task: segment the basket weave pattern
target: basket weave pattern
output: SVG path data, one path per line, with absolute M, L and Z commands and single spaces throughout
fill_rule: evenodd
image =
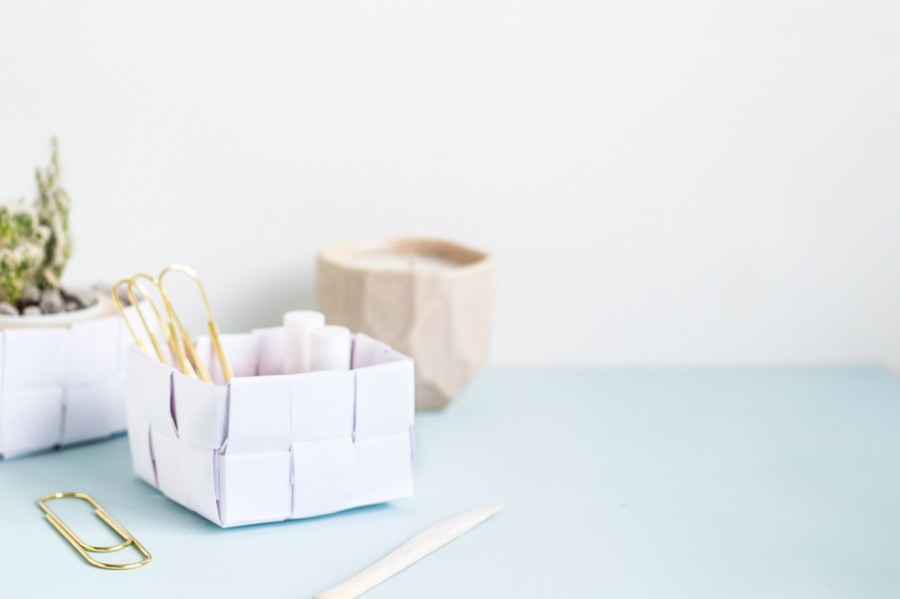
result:
M 197 350 L 214 380 L 213 384 L 188 377 L 132 348 L 128 355 L 127 382 L 129 440 L 135 474 L 176 502 L 224 527 L 315 516 L 412 495 L 414 384 L 413 360 L 362 334 L 355 335 L 351 370 L 282 375 L 284 332 L 280 327 L 221 337 L 235 376 L 225 385 L 207 338 L 197 338 Z
M 106 437 L 124 430 L 126 422 L 125 387 L 125 369 L 126 343 L 130 341 L 119 314 L 75 323 L 65 327 L 8 329 L 0 333 L 0 459 L 16 457 L 65 445 Z

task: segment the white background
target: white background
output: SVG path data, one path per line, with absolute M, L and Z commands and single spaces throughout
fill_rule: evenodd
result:
M 900 3 L 871 1 L 651 2 L 456 0 L 452 1 L 48 2 L 1 0 L 0 5 L 0 199 L 33 197 L 32 168 L 47 159 L 49 137 L 59 135 L 77 247 L 68 275 L 71 280 L 113 279 L 175 261 L 190 263 L 203 275 L 224 331 L 278 323 L 283 310 L 313 304 L 314 253 L 327 242 L 365 236 L 405 234 L 442 236 L 494 252 L 501 263 L 493 361 L 509 365 L 691 366 L 881 362 L 900 367 Z

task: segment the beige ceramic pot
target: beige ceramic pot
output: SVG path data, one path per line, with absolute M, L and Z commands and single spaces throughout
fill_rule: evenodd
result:
M 493 315 L 494 260 L 485 253 L 443 240 L 413 238 L 358 241 L 329 245 L 319 254 L 317 276 L 317 304 L 329 323 L 342 325 L 379 340 L 414 358 L 416 374 L 416 409 L 440 409 L 449 404 L 465 387 L 488 358 Z

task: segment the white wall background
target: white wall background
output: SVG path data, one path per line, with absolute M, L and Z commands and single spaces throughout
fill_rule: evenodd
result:
M 495 252 L 501 263 L 494 357 L 499 364 L 696 365 L 821 364 L 878 361 L 900 366 L 900 3 L 857 0 L 728 2 L 453 0 L 105 2 L 1 1 L 0 6 L 0 198 L 33 196 L 32 168 L 46 160 L 50 135 L 59 135 L 77 242 L 70 280 L 111 279 L 175 261 L 190 263 L 203 274 L 224 330 L 277 323 L 283 310 L 313 303 L 314 252 L 329 241 L 373 235 L 415 234 L 447 237 Z

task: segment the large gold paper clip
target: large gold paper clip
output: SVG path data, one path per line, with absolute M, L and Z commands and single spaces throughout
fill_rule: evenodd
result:
M 179 272 L 188 276 L 195 282 L 206 314 L 208 328 L 212 344 L 226 383 L 232 378 L 233 374 L 223 348 L 218 328 L 204 288 L 196 272 L 185 265 L 175 264 L 166 267 L 157 278 L 141 273 L 119 281 L 113 287 L 113 299 L 138 347 L 146 353 L 156 356 L 159 361 L 166 364 L 172 364 L 184 374 L 208 382 L 212 382 L 212 378 L 197 353 L 190 335 L 178 315 L 170 298 L 163 285 L 164 278 L 171 272 Z M 137 314 L 150 343 L 150 347 L 145 343 L 145 339 L 135 331 L 124 312 L 119 296 L 119 289 L 124 285 L 131 303 L 136 306 Z M 149 307 L 164 334 L 167 351 L 149 324 L 143 312 L 142 305 Z M 162 303 L 165 316 L 153 300 L 150 292 L 144 281 L 155 289 Z
M 129 532 L 89 495 L 78 492 L 60 492 L 50 494 L 43 497 L 37 502 L 39 507 L 44 511 L 45 516 L 54 527 L 75 549 L 89 564 L 99 568 L 114 570 L 125 570 L 139 568 L 149 563 L 152 559 L 151 555 L 142 544 L 135 539 Z M 109 546 L 93 546 L 84 542 L 47 506 L 47 502 L 64 498 L 73 498 L 80 499 L 88 503 L 94 510 L 95 514 L 115 532 L 122 540 L 120 544 Z M 111 563 L 98 561 L 90 553 L 106 553 L 120 551 L 129 547 L 134 547 L 143 557 L 142 561 L 129 563 Z

